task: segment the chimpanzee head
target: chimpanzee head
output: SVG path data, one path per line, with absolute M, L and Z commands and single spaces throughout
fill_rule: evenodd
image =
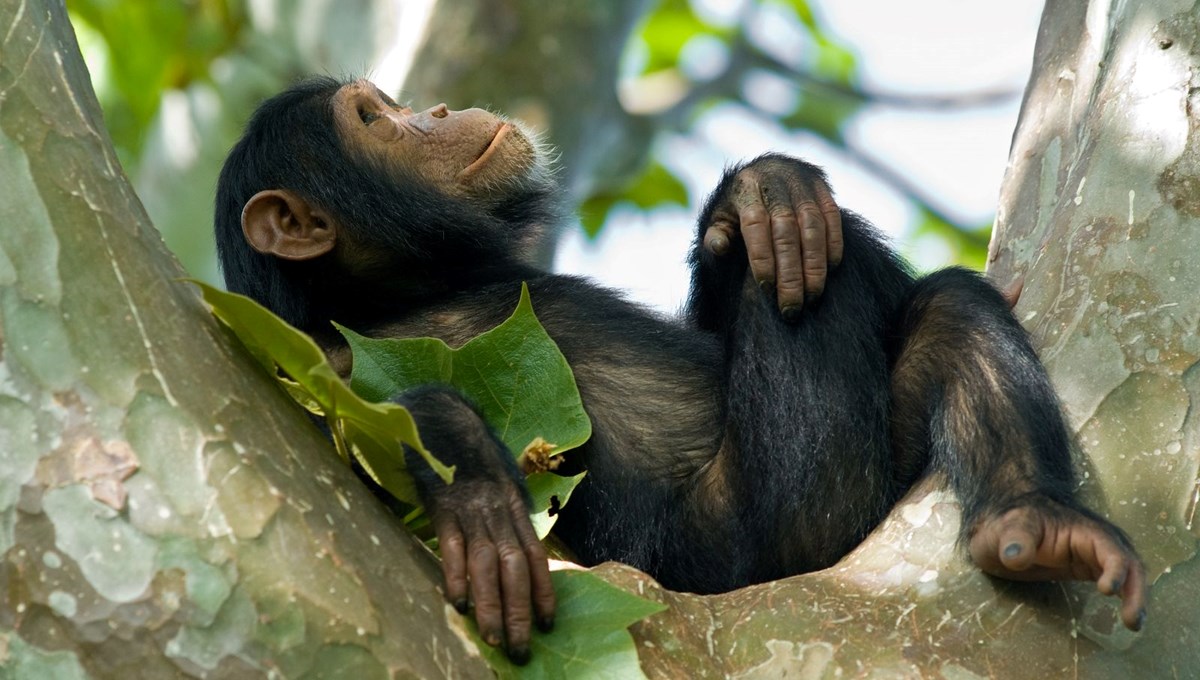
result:
M 519 125 L 477 108 L 453 112 L 443 104 L 418 112 L 398 104 L 368 81 L 341 82 L 324 76 L 303 81 L 260 105 L 226 160 L 217 187 L 215 230 L 218 253 L 228 289 L 254 298 L 294 325 L 310 329 L 371 298 L 403 299 L 455 288 L 460 283 L 477 282 L 489 272 L 525 262 L 556 215 L 554 183 L 537 143 Z

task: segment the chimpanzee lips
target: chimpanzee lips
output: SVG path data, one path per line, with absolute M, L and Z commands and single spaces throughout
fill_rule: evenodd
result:
M 459 173 L 459 179 L 467 177 L 473 174 L 490 160 L 512 128 L 512 125 L 508 123 L 501 123 L 494 136 L 478 158 Z

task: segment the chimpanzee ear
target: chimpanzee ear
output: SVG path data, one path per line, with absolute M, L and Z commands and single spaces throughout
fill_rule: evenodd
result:
M 303 198 L 287 190 L 265 190 L 257 193 L 246 204 L 242 213 L 242 229 L 247 242 L 255 251 L 289 260 L 308 260 L 324 255 L 332 249 L 336 240 L 336 230 L 333 223 L 320 211 L 315 209 Z

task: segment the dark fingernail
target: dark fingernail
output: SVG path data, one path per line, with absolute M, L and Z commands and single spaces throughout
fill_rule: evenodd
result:
M 769 280 L 762 280 L 758 282 L 759 289 L 765 293 L 771 293 L 773 289 L 773 282 Z
M 530 659 L 530 651 L 528 647 L 519 647 L 517 648 L 509 649 L 507 653 L 509 659 L 516 665 L 526 665 Z
M 1124 581 L 1123 578 L 1118 578 L 1113 581 L 1112 588 L 1113 594 L 1119 594 L 1122 589 Z
M 554 625 L 554 619 L 551 615 L 547 617 L 538 617 L 536 624 L 538 628 L 541 632 L 547 633 L 551 631 Z
M 1139 611 L 1137 620 L 1135 626 L 1134 630 L 1140 632 L 1144 625 L 1146 618 L 1147 613 L 1144 608 Z
M 784 320 L 790 323 L 799 319 L 802 309 L 802 305 L 789 305 L 782 308 L 781 313 Z
M 488 645 L 493 647 L 497 647 L 501 645 L 501 638 L 498 633 L 490 633 L 482 635 L 484 640 Z
M 466 598 L 460 598 L 453 603 L 454 608 L 461 614 L 465 615 L 468 611 L 468 602 Z
M 1022 546 L 1018 543 L 1012 543 L 1006 547 L 1004 553 L 1006 557 L 1011 558 L 1018 556 L 1022 551 Z

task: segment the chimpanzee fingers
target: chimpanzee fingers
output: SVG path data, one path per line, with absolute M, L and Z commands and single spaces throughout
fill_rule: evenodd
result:
M 827 259 L 829 266 L 835 266 L 841 262 L 844 252 L 844 245 L 841 212 L 833 198 L 830 190 L 824 182 L 816 181 L 813 187 L 813 191 L 816 196 L 816 205 L 823 218 L 825 229 L 825 240 L 827 248 Z
M 526 511 L 522 508 L 523 517 L 513 518 L 499 514 L 489 517 L 487 521 L 488 530 L 495 544 L 499 563 L 499 579 L 507 655 L 514 663 L 523 664 L 529 660 L 529 643 L 532 625 L 530 585 L 530 575 L 525 553 L 513 529 L 513 519 L 528 522 Z
M 1143 628 L 1146 617 L 1147 583 L 1144 567 L 1140 560 L 1134 559 L 1130 565 L 1124 582 L 1118 593 L 1122 599 L 1121 616 L 1123 622 L 1130 630 L 1139 631 Z
M 1005 568 L 1014 571 L 1024 571 L 1033 566 L 1041 540 L 1041 528 L 1038 523 L 1024 522 L 1019 519 L 1006 523 L 1001 531 L 998 545 L 999 553 L 998 558 Z
M 781 195 L 772 187 L 763 185 L 762 196 L 770 218 L 771 237 L 775 268 L 775 286 L 778 306 L 785 318 L 791 320 L 798 314 L 804 303 L 805 293 L 805 278 L 800 225 L 787 195 Z
M 729 250 L 737 232 L 735 226 L 727 220 L 717 219 L 706 229 L 703 242 L 705 248 L 714 255 L 721 256 L 725 255 Z
M 829 264 L 827 245 L 827 230 L 826 219 L 812 202 L 805 202 L 798 207 L 797 216 L 800 226 L 800 236 L 803 253 L 803 287 L 806 302 L 813 302 L 824 290 Z
M 500 646 L 504 640 L 504 630 L 497 548 L 492 541 L 481 517 L 473 513 L 463 517 L 464 532 L 467 540 L 467 568 L 470 580 L 470 589 L 475 608 L 475 619 L 481 636 L 486 643 L 493 646 Z
M 1144 568 L 1139 559 L 1125 546 L 1105 537 L 1095 542 L 1095 558 L 1103 571 L 1097 580 L 1097 587 L 1100 592 L 1107 595 L 1117 595 L 1122 599 L 1121 610 L 1121 619 L 1125 626 L 1134 631 L 1140 630 L 1144 622 L 1146 593 Z
M 468 588 L 466 546 L 462 531 L 455 517 L 448 513 L 436 514 L 433 523 L 437 538 L 442 561 L 442 567 L 445 583 L 447 599 L 459 613 L 464 614 L 468 611 Z
M 745 245 L 752 275 L 761 288 L 768 290 L 775 284 L 776 268 L 771 219 L 762 197 L 758 181 L 751 174 L 743 173 L 735 184 L 733 202 L 738 214 L 740 232 Z
M 1099 591 L 1106 595 L 1118 595 L 1122 590 L 1130 567 L 1119 551 L 1106 550 L 1102 545 L 1096 552 L 1096 557 L 1100 570 L 1099 577 L 1095 579 Z
M 1018 508 L 1007 512 L 1001 516 L 985 519 L 979 525 L 969 544 L 972 559 L 983 570 L 994 575 L 1012 578 L 1028 578 L 1030 574 L 1022 576 L 1022 572 L 1033 571 L 1040 546 L 1044 537 L 1044 528 L 1037 514 L 1025 508 Z
M 540 630 L 547 632 L 553 627 L 556 610 L 556 599 L 550 574 L 548 556 L 532 525 L 529 521 L 526 507 L 522 499 L 515 497 L 512 504 L 515 532 L 526 557 L 529 571 L 531 596 L 537 625 Z

